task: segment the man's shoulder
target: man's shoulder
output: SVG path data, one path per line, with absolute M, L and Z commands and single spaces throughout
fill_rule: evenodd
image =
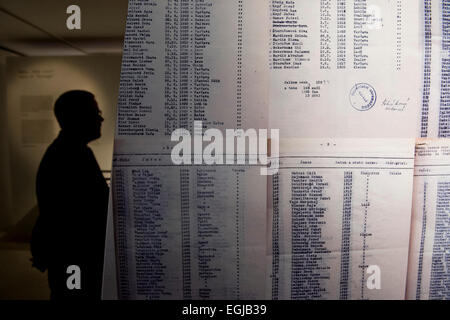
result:
M 58 136 L 48 147 L 44 153 L 43 160 L 47 161 L 51 161 L 55 160 L 60 161 L 67 161 L 76 160 L 79 158 L 86 157 L 87 147 L 80 144 L 75 144 L 65 140 Z
M 42 158 L 41 162 L 41 166 L 47 164 L 51 164 L 52 166 L 59 163 L 66 158 L 69 152 L 69 150 L 56 139 L 47 147 L 47 148 Z
M 62 170 L 73 170 L 76 165 L 79 161 L 80 156 L 78 151 L 71 148 L 71 146 L 64 143 L 57 137 L 47 148 L 43 156 L 38 169 L 38 175 L 46 175 L 50 173 L 54 173 L 59 172 Z

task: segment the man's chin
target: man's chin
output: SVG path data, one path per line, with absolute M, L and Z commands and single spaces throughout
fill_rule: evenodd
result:
M 97 134 L 93 134 L 89 137 L 88 142 L 91 142 L 100 138 L 101 137 L 101 133 L 95 133 Z

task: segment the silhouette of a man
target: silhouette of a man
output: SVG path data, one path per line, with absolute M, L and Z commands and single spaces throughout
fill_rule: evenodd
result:
M 104 243 L 109 189 L 93 153 L 87 144 L 101 136 L 101 124 L 103 119 L 93 94 L 86 91 L 75 90 L 62 94 L 55 103 L 54 112 L 61 129 L 58 136 L 45 152 L 37 173 L 36 192 L 40 214 L 33 230 L 31 249 L 33 266 L 42 271 L 48 270 L 48 278 L 52 299 L 70 298 L 99 299 L 101 294 Z M 78 278 L 71 278 L 72 286 L 67 284 L 69 278 L 76 273 L 68 273 L 67 268 L 73 264 L 80 268 L 81 289 L 72 288 Z

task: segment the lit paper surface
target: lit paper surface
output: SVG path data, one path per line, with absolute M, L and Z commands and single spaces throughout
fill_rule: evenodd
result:
M 450 37 L 447 18 L 450 13 L 449 3 L 447 0 L 439 1 L 424 0 L 420 1 L 421 7 L 421 27 L 422 75 L 421 85 L 422 91 L 420 121 L 418 137 L 426 137 L 433 138 L 450 136 L 450 119 L 449 115 L 450 105 L 450 88 L 449 84 L 450 78 L 450 50 L 449 41 Z
M 280 172 L 272 178 L 271 231 L 268 264 L 271 268 L 268 290 L 271 299 L 404 299 L 409 243 L 414 140 L 314 139 L 297 140 L 293 139 L 280 143 Z M 379 287 L 373 286 L 375 280 L 372 276 L 374 267 L 379 269 Z
M 124 299 L 264 299 L 266 224 L 266 177 L 261 175 L 259 166 L 202 165 L 196 166 L 173 165 L 169 153 L 159 150 L 159 145 L 143 142 L 139 144 L 116 140 L 113 170 L 113 185 L 114 199 L 119 298 Z M 147 152 L 135 153 L 136 147 Z
M 280 128 L 280 138 L 350 137 L 367 138 L 411 138 L 415 136 L 420 108 L 420 66 L 421 58 L 419 48 L 419 1 L 358 1 L 326 1 L 304 0 L 300 1 L 271 1 L 270 96 L 270 128 Z
M 411 237 L 408 270 L 407 299 L 450 299 L 448 285 L 450 277 L 450 271 L 448 263 L 449 259 L 450 237 L 450 223 L 449 219 L 450 207 L 450 141 L 446 139 L 423 139 L 417 141 L 416 150 L 414 181 L 413 210 L 411 228 Z
M 419 122 L 421 91 L 420 3 L 416 1 L 318 1 L 220 0 L 196 2 L 130 0 L 123 60 L 113 167 L 113 196 L 119 299 L 403 299 L 405 295 L 411 212 L 414 159 L 414 140 Z M 203 129 L 279 129 L 281 142 L 278 174 L 268 178 L 260 175 L 260 165 L 173 165 L 170 155 L 174 143 L 170 142 L 170 134 L 179 127 L 194 132 L 194 121 L 201 121 Z M 373 288 L 370 284 L 372 266 L 380 269 L 381 288 Z M 302 250 L 309 250 L 314 259 L 303 255 Z

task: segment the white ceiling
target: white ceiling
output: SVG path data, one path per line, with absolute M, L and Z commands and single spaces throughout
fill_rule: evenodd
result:
M 123 0 L 0 0 L 0 49 L 9 51 L 28 56 L 69 55 L 101 54 L 108 53 L 121 53 L 124 34 L 128 0 Z M 74 3 L 81 8 L 81 30 L 68 30 L 66 26 L 67 13 L 66 8 Z

